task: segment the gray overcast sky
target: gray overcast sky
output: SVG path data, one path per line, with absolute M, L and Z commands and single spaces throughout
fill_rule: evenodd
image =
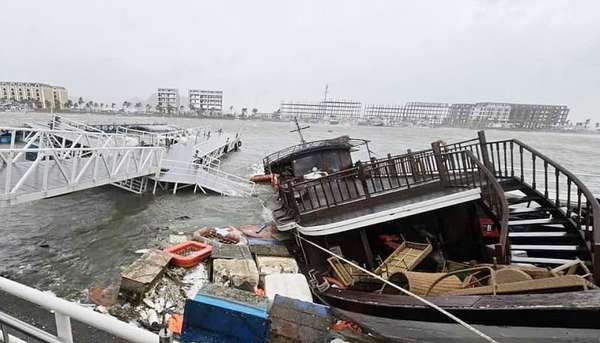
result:
M 72 96 L 90 97 L 99 102 L 120 101 L 134 97 L 146 98 L 160 86 L 180 88 L 182 94 L 189 88 L 224 89 L 225 105 L 256 107 L 264 111 L 276 109 L 282 99 L 319 100 L 322 96 L 325 83 L 329 84 L 331 97 L 356 99 L 368 103 L 400 104 L 409 101 L 473 102 L 482 101 L 564 104 L 571 106 L 571 119 L 600 121 L 597 101 L 600 89 L 600 2 L 567 0 L 513 1 L 325 1 L 321 0 L 273 1 L 124 0 L 114 1 L 57 0 L 47 1 L 4 1 L 0 6 L 0 80 L 39 81 L 66 86 Z

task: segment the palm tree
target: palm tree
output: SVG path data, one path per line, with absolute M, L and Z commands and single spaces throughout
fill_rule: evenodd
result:
M 230 113 L 233 114 L 233 112 L 234 106 L 232 105 L 228 108 L 230 109 Z
M 128 101 L 124 101 L 122 105 L 123 108 L 126 109 L 130 106 L 130 103 Z
M 185 109 L 186 108 L 182 105 L 180 105 L 179 110 L 180 113 L 183 113 Z
M 244 118 L 247 114 L 247 110 L 249 110 L 245 107 L 241 109 L 241 116 L 244 116 Z
M 168 104 L 167 107 L 167 113 L 170 115 L 172 112 L 174 108 L 171 104 Z
M 145 109 L 146 113 L 149 113 L 151 109 L 151 105 L 150 104 L 146 104 Z
M 258 109 L 257 108 L 253 108 L 252 111 L 252 115 L 255 116 L 257 115 L 258 111 Z
M 65 104 L 65 107 L 69 109 L 71 109 L 73 107 L 73 103 L 72 100 L 69 99 Z
M 142 103 L 141 102 L 137 102 L 135 105 L 136 110 L 139 111 L 142 106 Z
M 158 103 L 155 107 L 156 111 L 158 112 L 162 112 L 162 109 L 160 105 Z

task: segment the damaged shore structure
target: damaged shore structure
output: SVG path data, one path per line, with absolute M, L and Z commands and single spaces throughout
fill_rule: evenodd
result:
M 122 271 L 118 284 L 88 290 L 90 301 L 96 304 L 95 312 L 0 277 L 0 289 L 56 312 L 56 333 L 50 334 L 6 315 L 0 316 L 2 334 L 25 334 L 45 342 L 74 342 L 69 317 L 132 342 L 172 342 L 174 334 L 180 342 L 287 342 L 458 341 L 477 338 L 486 341 L 539 340 L 549 337 L 560 340 L 598 339 L 600 324 L 600 202 L 574 174 L 539 151 L 516 139 L 488 142 L 483 131 L 475 138 L 455 143 L 433 142 L 430 149 L 381 158 L 369 157 L 369 161 L 353 161 L 351 154 L 369 141 L 346 137 L 306 142 L 298 126 L 301 143 L 270 154 L 263 161 L 265 175 L 257 176 L 252 180 L 270 182 L 275 189 L 268 203 L 274 222 L 233 227 L 207 227 L 191 218 L 183 218 L 169 227 L 170 234 L 163 244 L 140 251 L 140 257 Z M 166 189 L 179 187 L 172 179 L 160 179 L 160 175 L 180 175 L 176 163 L 155 166 L 147 175 L 143 167 L 157 162 L 150 155 L 154 148 L 164 153 L 173 142 L 170 135 L 155 135 L 145 140 L 140 133 L 136 146 L 150 149 L 129 162 L 137 166 L 124 178 L 105 183 L 112 184 L 142 177 Z M 96 141 L 111 145 L 95 135 L 83 135 L 71 149 L 82 152 L 64 160 L 97 159 L 90 147 Z M 33 147 L 25 145 L 21 156 L 3 154 L 4 166 L 16 164 Z M 192 168 L 212 166 L 215 161 L 195 152 Z M 38 154 L 31 163 L 51 162 L 63 155 L 40 158 Z M 118 171 L 128 162 L 117 157 L 113 165 Z M 22 198 L 5 196 L 6 204 L 18 203 Z M 27 182 L 22 180 L 21 185 L 8 184 L 19 191 Z M 33 170 L 24 180 L 36 180 Z M 191 140 L 204 135 L 184 135 Z M 107 158 L 96 163 L 108 165 Z M 203 183 L 202 188 L 217 191 Z M 87 141 L 87 147 L 76 146 Z
M 190 187 L 205 193 L 209 191 L 232 196 L 251 196 L 254 190 L 254 183 L 223 171 L 220 167 L 220 158 L 230 152 L 237 151 L 242 144 L 240 135 L 232 135 L 219 130 L 211 130 L 207 128 L 194 128 L 182 129 L 166 125 L 101 125 L 93 126 L 53 115 L 48 123 L 28 123 L 26 128 L 0 127 L 0 136 L 8 142 L 8 148 L 0 148 L 0 207 L 57 196 L 80 190 L 106 185 L 112 185 L 139 194 L 148 190 L 148 185 L 152 185 L 152 191 L 169 189 L 175 194 L 179 189 Z

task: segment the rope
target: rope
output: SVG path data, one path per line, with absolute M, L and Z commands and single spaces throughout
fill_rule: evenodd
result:
M 448 317 L 468 330 L 474 333 L 488 342 L 492 342 L 496 343 L 496 341 L 462 320 L 433 303 L 391 282 L 381 277 L 342 257 L 302 237 L 298 234 L 295 234 L 298 238 L 331 255 L 347 263 L 360 270 L 409 296 L 413 297 L 430 307 L 438 311 Z

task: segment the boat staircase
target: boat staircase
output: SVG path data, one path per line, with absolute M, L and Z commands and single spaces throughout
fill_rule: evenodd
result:
M 600 203 L 585 184 L 574 174 L 541 152 L 516 139 L 487 142 L 483 130 L 477 139 L 461 146 L 453 146 L 450 150 L 465 150 L 475 156 L 495 176 L 497 183 L 495 190 L 503 204 L 503 216 L 494 216 L 501 231 L 500 241 L 497 247 L 497 256 L 502 263 L 526 264 L 548 267 L 553 267 L 580 260 L 592 269 L 595 282 L 600 285 Z

